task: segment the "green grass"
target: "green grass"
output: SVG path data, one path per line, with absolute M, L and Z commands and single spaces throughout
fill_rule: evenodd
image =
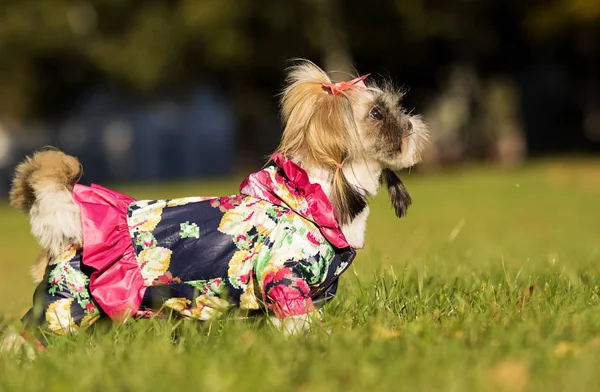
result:
M 600 162 L 541 162 L 516 170 L 506 171 L 490 168 L 465 169 L 458 172 L 435 175 L 403 176 L 415 202 L 406 219 L 396 220 L 383 192 L 373 203 L 366 244 L 350 270 L 342 276 L 338 296 L 326 308 L 326 323 L 306 336 L 285 339 L 262 322 L 227 319 L 204 325 L 193 322 L 155 320 L 135 322 L 122 326 L 99 326 L 96 331 L 54 340 L 47 354 L 31 362 L 19 362 L 12 356 L 0 358 L 0 391 L 133 391 L 158 390 L 239 391 L 274 390 L 313 391 L 438 390 L 451 391 L 600 390 L 600 274 Z M 6 324 L 21 316 L 30 304 L 33 287 L 26 272 L 39 249 L 28 235 L 27 219 L 3 206 L 0 210 L 0 310 Z M 232 193 L 236 191 L 236 181 L 130 187 L 114 187 L 138 198 Z

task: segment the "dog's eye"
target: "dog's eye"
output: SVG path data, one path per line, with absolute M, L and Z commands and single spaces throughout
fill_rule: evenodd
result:
M 370 111 L 368 116 L 375 120 L 380 120 L 383 118 L 383 114 L 381 110 L 378 106 L 374 106 Z

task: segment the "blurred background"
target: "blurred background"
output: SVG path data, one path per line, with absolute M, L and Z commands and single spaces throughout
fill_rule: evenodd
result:
M 288 59 L 300 57 L 310 59 L 328 70 L 370 72 L 376 77 L 389 77 L 409 91 L 405 105 L 424 115 L 433 133 L 433 143 L 420 170 L 440 170 L 470 162 L 483 162 L 514 167 L 529 158 L 558 154 L 592 154 L 600 152 L 600 0 L 455 0 L 368 0 L 152 0 L 1 0 L 0 5 L 0 194 L 6 195 L 14 166 L 29 152 L 49 143 L 80 157 L 89 182 L 151 181 L 233 175 L 258 168 L 276 145 L 280 134 L 277 101 Z

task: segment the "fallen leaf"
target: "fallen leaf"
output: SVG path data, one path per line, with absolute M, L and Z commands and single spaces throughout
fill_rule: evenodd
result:
M 527 387 L 529 380 L 529 370 L 527 365 L 522 360 L 516 359 L 505 359 L 497 364 L 489 370 L 489 375 L 490 379 L 494 385 L 492 386 L 491 390 L 497 391 L 499 389 L 514 392 L 518 392 L 522 391 Z

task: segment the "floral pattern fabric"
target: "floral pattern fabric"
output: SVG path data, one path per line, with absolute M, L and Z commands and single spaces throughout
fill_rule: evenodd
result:
M 346 257 L 326 240 L 315 224 L 289 208 L 247 195 L 230 196 L 187 202 L 171 200 L 138 201 L 130 205 L 128 214 L 130 233 L 146 288 L 142 308 L 154 309 L 162 304 L 187 317 L 206 319 L 210 314 L 221 315 L 224 310 L 234 305 L 246 311 L 259 310 L 264 303 L 278 316 L 299 315 L 315 310 L 311 299 L 326 289 L 327 278 L 335 278 L 349 263 Z M 334 274 L 327 274 L 331 268 Z
M 234 306 L 249 312 L 267 308 L 280 317 L 305 314 L 331 298 L 336 292 L 338 279 L 355 257 L 355 251 L 349 247 L 334 217 L 331 206 L 318 185 L 309 183 L 307 175 L 302 169 L 279 156 L 273 156 L 274 164 L 248 177 L 242 184 L 240 194 L 222 197 L 194 197 L 166 200 L 142 200 L 129 203 L 125 219 L 139 277 L 135 280 L 141 287 L 129 291 L 142 293 L 141 305 L 134 313 L 139 316 L 156 315 L 167 309 L 192 319 L 207 320 L 222 315 Z M 72 332 L 95 321 L 102 314 L 110 312 L 93 295 L 95 287 L 90 288 L 90 273 L 102 282 L 102 270 L 94 271 L 86 265 L 81 246 L 73 245 L 48 266 L 46 281 L 36 291 L 35 306 L 24 319 L 30 323 L 44 324 L 50 331 L 60 334 Z
M 49 263 L 44 279 L 37 288 L 34 297 L 34 307 L 23 317 L 24 325 L 31 327 L 41 327 L 50 332 L 60 335 L 76 332 L 80 327 L 86 327 L 92 324 L 99 318 L 101 313 L 89 291 L 89 278 L 86 273 L 82 272 L 82 249 L 80 245 L 74 243 L 64 252 Z

